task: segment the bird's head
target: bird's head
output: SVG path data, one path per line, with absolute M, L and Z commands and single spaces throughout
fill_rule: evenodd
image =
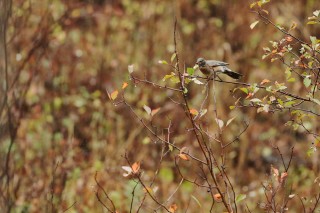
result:
M 198 58 L 196 64 L 200 67 L 202 67 L 206 65 L 206 62 L 204 58 Z

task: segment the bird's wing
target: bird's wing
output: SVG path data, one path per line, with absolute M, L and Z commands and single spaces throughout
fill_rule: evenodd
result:
M 220 61 L 212 60 L 208 60 L 206 61 L 208 65 L 212 67 L 221 66 L 225 66 L 230 65 L 228 63 Z

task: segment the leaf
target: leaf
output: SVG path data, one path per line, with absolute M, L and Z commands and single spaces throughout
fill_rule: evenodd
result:
M 266 79 L 265 79 L 261 81 L 260 85 L 263 85 L 267 83 L 270 83 L 270 80 Z
M 221 201 L 221 196 L 218 192 L 217 194 L 214 194 L 214 200 L 219 201 Z
M 230 111 L 231 110 L 235 109 L 236 106 L 229 106 Z
M 201 110 L 200 113 L 200 117 L 201 117 L 207 113 L 207 109 L 203 109 L 205 110 Z
M 284 107 L 292 107 L 293 105 L 294 103 L 295 105 L 295 101 L 289 101 L 285 103 L 284 102 Z
M 296 22 L 293 22 L 291 26 L 290 27 L 289 31 L 295 29 L 297 26 Z M 292 38 L 292 37 L 291 36 L 291 38 Z
M 244 194 L 238 194 L 236 197 L 236 203 L 238 203 L 245 199 L 246 197 L 246 195 Z
M 228 126 L 236 117 L 236 116 L 232 118 L 227 121 L 226 126 Z
M 143 106 L 143 107 L 145 111 L 146 111 L 148 115 L 151 115 L 151 108 L 146 105 Z
M 134 162 L 136 163 L 132 164 L 131 169 L 132 167 L 132 173 L 135 174 L 139 172 L 140 168 L 140 162 Z
M 248 89 L 246 88 L 240 88 L 240 90 L 247 94 L 248 94 Z
M 258 2 L 254 2 L 250 4 L 250 8 L 253 8 L 257 3 Z
M 194 83 L 198 84 L 199 85 L 205 84 L 204 83 L 195 78 L 191 79 L 195 82 Z
M 191 196 L 199 206 L 200 207 L 202 207 L 201 203 L 199 201 L 195 196 L 191 195 Z
M 303 82 L 306 88 L 308 88 L 311 84 L 311 80 L 308 76 L 304 78 Z
M 259 20 L 254 22 L 250 25 L 250 29 L 253 29 L 259 22 Z
M 296 79 L 294 78 L 290 78 L 286 81 L 291 83 L 296 81 Z
M 190 114 L 197 116 L 199 114 L 197 110 L 195 109 L 190 109 Z
M 320 105 L 320 100 L 313 98 L 311 98 L 312 101 L 319 105 Z
M 159 60 L 158 63 L 161 64 L 168 64 L 167 61 L 163 60 Z
M 111 100 L 115 100 L 116 99 L 118 95 L 118 91 L 116 90 L 112 92 L 110 96 L 111 98 Z
M 224 126 L 224 122 L 221 120 L 217 118 L 216 119 L 215 118 L 216 122 L 218 125 L 220 129 Z
M 132 172 L 132 168 L 129 166 L 122 166 L 122 169 L 126 171 L 128 173 L 123 173 L 124 178 L 125 177 L 129 176 Z
M 249 101 L 256 103 L 261 102 L 263 102 L 261 100 L 257 98 L 254 98 Z
M 320 12 L 320 10 L 317 10 L 313 12 L 313 15 L 317 17 L 319 16 Z
M 178 154 L 178 155 L 182 160 L 189 161 L 189 159 L 187 155 L 185 154 Z
M 168 79 L 172 78 L 172 77 L 176 75 L 173 73 L 172 73 L 168 75 L 165 75 L 163 79 L 161 80 L 166 81 Z
M 308 20 L 307 25 L 313 25 L 319 23 L 316 21 L 309 21 Z
M 174 75 L 171 79 L 170 77 L 171 82 L 175 83 L 175 84 L 180 82 L 180 81 L 179 77 L 175 76 Z
M 133 65 L 128 65 L 128 71 L 130 74 L 134 72 L 134 65 L 132 64 Z
M 310 39 L 312 43 L 312 47 L 314 48 L 317 43 L 317 38 L 314 36 L 310 36 Z
M 287 179 L 288 173 L 286 172 L 285 172 L 281 173 L 281 175 L 279 181 L 281 183 L 282 183 Z
M 176 53 L 173 53 L 170 60 L 172 63 L 176 57 Z
M 189 67 L 187 68 L 187 72 L 189 75 L 193 75 L 195 71 L 195 69 L 193 68 Z
M 253 93 L 249 93 L 246 97 L 245 99 L 249 99 L 249 98 L 253 97 Z
M 169 212 L 171 213 L 175 213 L 178 208 L 179 207 L 175 204 L 172 204 L 169 208 Z
M 158 113 L 158 111 L 162 108 L 158 107 L 160 108 L 153 109 L 151 112 L 151 116 L 153 116 Z
M 127 82 L 123 82 L 122 89 L 125 89 L 128 85 L 128 83 Z
M 291 199 L 296 196 L 294 195 L 296 194 L 290 194 L 288 197 Z

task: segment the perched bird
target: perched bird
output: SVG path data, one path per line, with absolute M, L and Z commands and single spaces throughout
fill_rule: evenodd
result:
M 202 58 L 198 58 L 196 64 L 198 65 L 201 72 L 206 75 L 211 75 L 215 73 L 223 73 L 229 76 L 234 79 L 240 79 L 242 75 L 243 74 L 238 73 L 233 71 L 227 67 L 228 63 L 214 60 L 206 60 Z

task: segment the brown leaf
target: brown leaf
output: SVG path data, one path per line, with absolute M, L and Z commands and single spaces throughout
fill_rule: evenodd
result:
M 123 82 L 122 89 L 125 89 L 128 85 L 128 83 L 127 82 Z
M 182 160 L 189 161 L 189 159 L 187 155 L 185 154 L 178 154 L 178 155 Z
M 265 79 L 261 81 L 260 85 L 263 85 L 267 83 L 270 83 L 270 80 L 266 79 Z
M 288 173 L 287 172 L 283 172 L 281 175 L 280 179 L 280 183 L 282 183 L 287 179 Z
M 132 172 L 133 174 L 137 174 L 139 172 L 140 166 L 140 162 L 136 162 L 130 167 L 132 168 Z
M 249 98 L 253 97 L 253 93 L 249 93 L 246 97 L 245 99 L 249 99 Z
M 214 200 L 219 201 L 223 200 L 221 198 L 221 194 L 218 193 L 214 195 Z
M 199 114 L 197 110 L 195 109 L 190 109 L 190 114 L 195 115 L 195 116 Z
M 158 114 L 158 111 L 162 108 L 155 108 L 157 109 L 153 109 L 151 112 L 151 116 L 154 116 L 157 112 Z

